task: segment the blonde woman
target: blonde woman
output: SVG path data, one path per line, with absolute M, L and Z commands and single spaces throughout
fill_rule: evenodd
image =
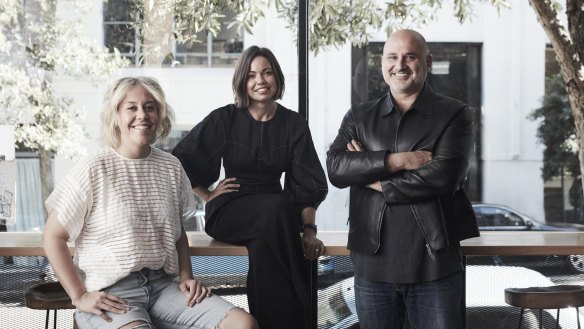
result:
M 43 235 L 45 251 L 54 271 L 76 307 L 75 318 L 79 328 L 210 328 L 239 329 L 258 328 L 255 320 L 247 313 L 215 295 L 199 281 L 193 278 L 187 239 L 181 221 L 194 210 L 195 203 L 188 179 L 176 157 L 150 146 L 159 138 L 167 136 L 171 129 L 173 112 L 167 103 L 162 88 L 155 79 L 146 77 L 128 77 L 117 80 L 106 93 L 102 115 L 105 147 L 77 164 L 45 202 L 49 215 Z M 66 241 L 75 241 L 75 257 L 72 261 Z

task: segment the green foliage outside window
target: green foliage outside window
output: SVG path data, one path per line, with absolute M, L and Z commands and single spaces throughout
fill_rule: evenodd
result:
M 545 146 L 544 153 L 544 161 L 542 171 L 542 176 L 544 180 L 550 180 L 551 178 L 560 176 L 564 173 L 568 172 L 574 176 L 578 176 L 580 172 L 580 165 L 578 159 L 578 144 L 576 133 L 574 120 L 564 82 L 561 74 L 557 74 L 545 79 L 549 90 L 542 100 L 542 106 L 534 110 L 529 117 L 534 120 L 541 119 L 537 131 L 537 139 Z

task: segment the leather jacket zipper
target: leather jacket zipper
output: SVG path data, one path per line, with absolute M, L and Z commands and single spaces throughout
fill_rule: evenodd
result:
M 379 250 L 381 237 L 380 238 L 381 233 L 381 229 L 383 218 L 387 206 L 384 202 L 382 210 L 380 213 L 378 220 L 377 235 L 377 241 L 378 241 L 376 250 L 374 251 L 376 252 Z
M 430 244 L 428 242 L 428 238 L 426 238 L 426 235 L 418 218 L 418 213 L 417 215 L 414 209 L 414 208 L 410 203 L 410 208 L 411 208 L 419 228 L 423 238 L 426 243 L 426 250 L 431 259 L 435 261 L 436 260 L 436 256 L 434 256 L 434 253 L 430 247 Z M 397 128 L 395 131 L 395 141 L 394 148 L 396 152 L 401 152 L 398 148 L 399 130 L 402 121 L 409 111 L 406 111 L 401 117 L 398 122 L 397 124 Z M 397 108 L 395 110 L 399 111 Z
M 428 253 L 431 259 L 434 261 L 436 260 L 434 255 L 428 243 L 426 243 L 426 246 L 425 244 Z
M 430 258 L 435 262 L 436 258 L 428 242 L 428 240 L 424 231 L 421 225 L 418 217 L 412 205 L 410 204 L 411 209 L 425 242 L 426 242 L 425 246 L 428 254 Z M 398 126 L 396 130 L 396 136 L 395 141 L 394 148 L 396 152 L 399 152 L 398 147 L 399 129 L 401 125 L 401 121 L 402 121 L 409 111 L 408 111 L 404 113 L 403 114 L 398 123 Z
M 410 207 L 415 218 L 421 233 L 424 239 L 425 243 L 426 250 L 430 258 L 434 261 L 436 260 L 435 256 L 428 242 L 428 240 L 424 231 L 421 225 L 417 214 L 414 209 L 413 205 L 410 204 Z

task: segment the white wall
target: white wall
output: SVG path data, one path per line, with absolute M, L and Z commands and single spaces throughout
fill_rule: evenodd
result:
M 479 42 L 483 44 L 482 62 L 483 162 L 483 201 L 506 204 L 536 218 L 543 219 L 543 183 L 539 172 L 542 162 L 542 147 L 535 142 L 536 123 L 528 120 L 527 115 L 538 106 L 544 91 L 544 54 L 546 38 L 527 2 L 513 2 L 514 10 L 504 10 L 500 17 L 494 8 L 484 4 L 474 4 L 475 12 L 472 21 L 461 26 L 452 15 L 452 9 L 446 8 L 439 13 L 439 20 L 419 30 L 429 42 Z M 351 46 L 347 45 L 338 49 L 333 48 L 309 57 L 309 92 L 310 106 L 309 113 L 312 135 L 321 161 L 324 167 L 328 147 L 335 137 L 342 118 L 350 106 L 351 86 Z M 234 101 L 230 86 L 233 69 L 181 68 L 157 69 L 126 69 L 120 75 L 150 75 L 158 78 L 168 95 L 169 102 L 177 112 L 177 127 L 184 129 L 191 128 L 213 109 Z M 281 104 L 297 111 L 298 83 L 297 50 L 292 33 L 285 28 L 285 23 L 272 12 L 255 27 L 253 35 L 245 35 L 245 48 L 253 44 L 269 47 L 277 56 L 286 77 L 286 92 Z M 318 223 L 321 229 L 334 230 L 347 230 L 348 189 L 340 190 L 330 186 L 329 196 L 318 211 Z M 66 90 L 76 92 L 79 103 L 88 105 L 87 125 L 93 141 L 89 145 L 90 151 L 99 145 L 95 141 L 98 135 L 100 103 L 105 87 L 72 86 L 65 80 Z M 101 20 L 90 19 L 90 33 L 101 42 Z M 57 180 L 68 170 L 67 161 L 58 161 Z M 385 35 L 379 31 L 371 41 L 385 41 Z M 78 88 L 89 88 L 85 92 Z
M 514 10 L 504 12 L 500 19 L 492 16 L 491 21 L 501 23 L 485 25 L 485 39 L 483 70 L 484 74 L 483 97 L 484 128 L 483 132 L 484 184 L 483 196 L 485 201 L 503 203 L 516 208 L 536 218 L 544 219 L 543 202 L 543 182 L 541 178 L 542 154 L 542 146 L 536 143 L 536 123 L 527 119 L 528 114 L 539 106 L 544 93 L 545 71 L 545 47 L 547 39 L 532 10 L 526 2 L 514 2 Z

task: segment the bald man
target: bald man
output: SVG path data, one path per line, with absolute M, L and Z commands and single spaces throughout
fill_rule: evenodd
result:
M 432 67 L 432 57 L 423 36 L 414 30 L 398 30 L 390 36 L 384 46 L 381 70 L 390 91 L 382 98 L 353 106 L 345 115 L 337 136 L 327 155 L 327 168 L 331 183 L 340 188 L 350 187 L 349 230 L 348 244 L 355 271 L 355 289 L 357 312 L 361 329 L 395 328 L 402 329 L 407 319 L 414 329 L 462 329 L 463 285 L 463 267 L 459 241 L 480 235 L 471 204 L 462 188 L 468 172 L 473 143 L 471 110 L 465 104 L 435 92 L 425 81 Z

